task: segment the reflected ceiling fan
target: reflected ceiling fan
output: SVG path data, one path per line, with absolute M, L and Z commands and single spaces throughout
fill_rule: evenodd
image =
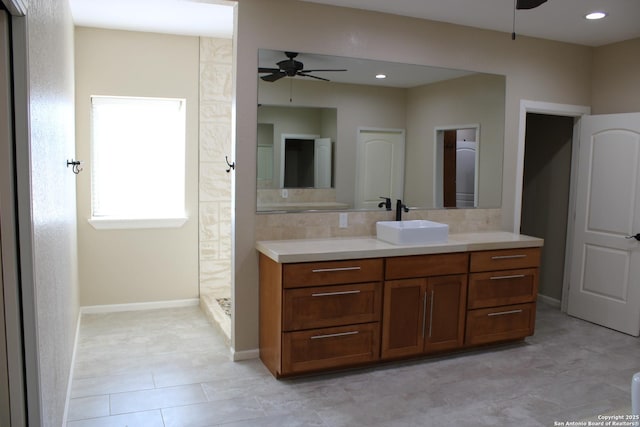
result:
M 546 2 L 548 0 L 517 0 L 516 3 L 516 9 L 520 10 L 525 9 L 532 9 L 537 7 Z
M 258 73 L 268 73 L 267 75 L 261 76 L 261 79 L 268 82 L 274 82 L 282 78 L 286 77 L 303 76 L 325 81 L 331 81 L 325 78 L 316 76 L 309 74 L 315 72 L 335 72 L 348 71 L 345 69 L 317 69 L 305 70 L 302 62 L 295 60 L 298 55 L 298 52 L 284 52 L 287 58 L 276 63 L 279 68 L 270 68 L 258 67 Z
M 514 41 L 516 37 L 515 26 L 515 18 L 516 10 L 526 10 L 533 9 L 541 5 L 548 0 L 514 0 L 513 21 L 513 29 L 511 37 Z

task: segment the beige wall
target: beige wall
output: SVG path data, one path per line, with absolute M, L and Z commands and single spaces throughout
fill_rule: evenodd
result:
M 474 29 L 417 19 L 289 0 L 239 0 L 238 10 L 236 60 L 237 64 L 236 103 L 236 159 L 238 163 L 234 184 L 235 204 L 234 291 L 235 307 L 233 347 L 237 351 L 255 349 L 258 345 L 258 276 L 255 246 L 256 236 L 262 235 L 262 220 L 255 214 L 256 206 L 256 140 L 257 48 L 281 49 L 439 66 L 506 75 L 505 147 L 503 156 L 502 215 L 502 229 L 512 229 L 515 192 L 519 107 L 521 99 L 569 104 L 588 105 L 590 100 L 590 69 L 593 51 L 587 47 L 522 37 L 512 42 L 509 34 Z M 305 223 L 316 223 L 314 213 L 289 217 L 289 227 L 298 227 Z M 322 228 L 328 235 L 332 234 L 329 223 Z M 374 214 L 364 221 L 376 221 Z
M 592 92 L 592 114 L 604 114 L 634 112 L 640 111 L 640 38 L 635 39 L 600 47 L 594 49 Z
M 412 206 L 435 207 L 435 164 L 434 129 L 443 126 L 479 125 L 478 156 L 479 163 L 478 182 L 478 206 L 484 208 L 500 207 L 502 180 L 502 150 L 504 138 L 504 122 L 505 80 L 503 76 L 496 75 L 478 74 L 415 88 L 408 91 L 407 122 L 407 133 L 404 198 Z
M 199 38 L 191 37 L 86 28 L 79 27 L 75 31 L 77 157 L 85 162 L 84 171 L 77 176 L 79 269 L 81 286 L 80 301 L 82 306 L 198 298 L 198 124 Z M 120 230 L 95 230 L 87 221 L 90 217 L 90 99 L 91 95 L 145 96 L 186 98 L 187 118 L 186 151 L 186 210 L 189 220 L 180 228 Z M 134 167 L 140 159 L 123 160 L 123 167 Z

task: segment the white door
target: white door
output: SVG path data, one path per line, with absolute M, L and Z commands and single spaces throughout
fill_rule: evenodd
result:
M 475 141 L 469 141 L 464 140 L 457 141 L 456 148 L 456 207 L 461 208 L 467 208 L 476 206 L 476 151 L 477 145 Z
M 376 208 L 381 201 L 380 197 L 389 197 L 394 201 L 403 197 L 404 181 L 405 146 L 405 130 L 359 129 L 357 153 L 356 172 L 355 207 L 359 209 L 364 208 Z
M 314 188 L 331 188 L 331 179 L 332 159 L 331 138 L 316 138 L 314 141 Z
M 635 239 L 626 237 L 640 233 L 640 113 L 611 115 L 584 116 L 582 120 L 579 152 L 578 177 L 576 196 L 576 212 L 571 264 L 571 278 L 568 303 L 568 314 L 635 336 L 640 335 L 640 243 Z

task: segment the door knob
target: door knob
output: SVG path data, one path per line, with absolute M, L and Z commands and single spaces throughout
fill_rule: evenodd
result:
M 637 234 L 629 236 L 624 237 L 627 239 L 631 239 L 634 238 L 639 241 L 640 241 L 640 233 L 637 233 Z

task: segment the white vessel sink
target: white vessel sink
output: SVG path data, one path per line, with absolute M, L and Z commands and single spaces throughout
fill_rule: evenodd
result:
M 380 221 L 376 223 L 377 239 L 397 245 L 417 245 L 424 244 L 443 243 L 448 241 L 449 226 L 446 224 L 425 220 L 406 220 L 402 221 Z

